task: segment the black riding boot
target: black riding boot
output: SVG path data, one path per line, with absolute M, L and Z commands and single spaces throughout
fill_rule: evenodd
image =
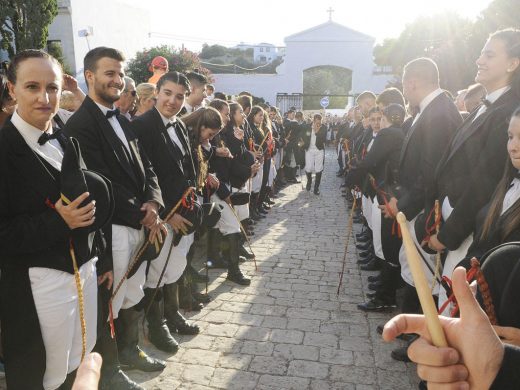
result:
M 147 372 L 160 371 L 166 367 L 166 363 L 160 359 L 156 359 L 147 355 L 138 345 L 138 334 L 140 313 L 133 308 L 128 309 L 120 309 L 117 321 L 118 339 L 119 359 L 122 365 L 132 369 L 136 369 Z
M 316 172 L 316 176 L 314 188 L 314 193 L 315 195 L 319 195 L 320 193 L 319 188 L 321 180 L 322 174 L 322 172 L 318 172 L 317 174 Z
M 195 245 L 192 245 L 187 254 L 187 264 L 186 268 L 184 272 L 190 274 L 188 275 L 192 278 L 190 280 L 195 283 L 204 283 L 209 281 L 207 276 L 205 275 L 201 275 L 192 265 L 192 261 L 195 249 Z
M 240 233 L 235 233 L 224 236 L 229 244 L 229 265 L 227 277 L 228 280 L 235 282 L 241 285 L 250 285 L 251 280 L 243 275 L 239 267 L 239 255 L 240 237 Z
M 312 173 L 306 172 L 307 179 L 306 190 L 309 191 L 311 190 L 312 184 Z
M 134 382 L 121 370 L 118 358 L 118 348 L 115 338 L 111 338 L 109 324 L 107 322 L 100 330 L 94 351 L 101 354 L 103 361 L 99 385 L 99 390 L 143 390 L 145 389 Z
M 164 315 L 166 319 L 166 323 L 171 333 L 176 332 L 180 334 L 191 335 L 198 334 L 200 331 L 199 326 L 190 324 L 179 312 L 179 308 L 178 283 L 163 285 L 164 303 Z
M 153 296 L 156 289 L 146 288 L 144 290 L 145 295 L 144 302 L 144 307 L 145 311 L 148 310 L 146 317 L 148 324 L 149 338 L 153 345 L 164 352 L 175 353 L 179 350 L 179 345 L 175 339 L 172 336 L 169 330 L 164 317 L 163 305 L 161 304 L 163 296 L 161 289 L 155 294 L 155 299 Z
M 193 296 L 191 286 L 193 282 L 190 279 L 190 275 L 187 275 L 186 270 L 178 281 L 178 289 L 180 308 L 181 308 L 187 311 L 199 311 L 203 309 L 203 304 L 197 301 Z
M 222 256 L 220 250 L 220 246 L 222 235 L 218 228 L 210 228 L 208 232 L 207 249 L 207 260 L 209 268 L 227 268 L 228 264 Z

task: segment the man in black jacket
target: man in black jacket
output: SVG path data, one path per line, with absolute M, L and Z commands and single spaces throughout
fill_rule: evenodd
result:
M 315 113 L 312 126 L 308 127 L 302 132 L 302 136 L 304 143 L 303 148 L 305 151 L 305 169 L 307 180 L 306 190 L 310 191 L 312 184 L 312 173 L 314 172 L 316 175 L 314 190 L 314 195 L 319 195 L 319 188 L 324 167 L 325 151 L 324 151 L 327 132 L 326 127 L 322 123 L 322 116 Z
M 148 159 L 139 145 L 137 138 L 131 130 L 129 121 L 116 110 L 113 105 L 119 98 L 124 88 L 123 54 L 113 48 L 99 47 L 87 53 L 84 62 L 85 76 L 89 92 L 82 105 L 68 121 L 65 130 L 67 135 L 75 138 L 79 141 L 84 159 L 87 167 L 106 176 L 112 183 L 113 187 L 115 206 L 111 229 L 107 229 L 108 243 L 107 256 L 112 257 L 115 285 L 123 279 L 130 264 L 145 236 L 144 228 L 149 229 L 152 240 L 164 227 L 158 213 L 163 203 L 156 176 Z M 148 356 L 138 346 L 138 323 L 139 313 L 134 306 L 145 296 L 142 287 L 145 281 L 146 263 L 142 263 L 133 276 L 125 280 L 118 293 L 112 300 L 112 317 L 117 318 L 116 325 L 118 344 L 115 350 L 115 340 L 110 337 L 108 327 L 105 323 L 97 344 L 104 359 L 101 388 L 120 389 L 140 389 L 140 387 L 128 379 L 119 369 L 119 361 L 126 366 L 147 371 L 163 370 L 166 363 Z M 102 323 L 109 313 L 105 312 L 98 318 Z

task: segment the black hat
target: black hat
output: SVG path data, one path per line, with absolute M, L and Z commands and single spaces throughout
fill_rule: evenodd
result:
M 207 228 L 213 228 L 217 224 L 221 217 L 222 209 L 223 211 L 223 206 L 213 202 L 210 203 L 204 203 L 202 206 L 203 217 L 202 221 L 202 225 Z
M 520 242 L 510 242 L 496 247 L 486 253 L 481 259 L 481 266 L 482 272 L 487 283 L 494 307 L 498 325 L 520 328 L 520 307 L 518 303 L 520 300 L 520 290 L 518 287 L 520 284 Z M 479 285 L 479 291 L 477 296 L 482 305 L 483 300 L 480 291 L 481 285 Z
M 250 193 L 248 192 L 237 192 L 230 195 L 230 199 L 233 206 L 237 206 L 244 205 L 248 204 L 250 201 Z
M 61 182 L 61 194 L 62 200 L 65 204 L 69 204 L 86 191 L 91 195 L 82 203 L 81 208 L 93 200 L 96 200 L 96 206 L 95 221 L 91 226 L 84 228 L 90 232 L 97 230 L 105 226 L 111 219 L 114 209 L 114 203 L 111 182 L 101 174 L 87 169 L 81 155 L 79 143 L 75 138 L 70 138 L 70 142 L 67 143 L 64 153 L 60 178 Z
M 143 262 L 147 261 L 148 262 L 158 258 L 166 240 L 166 234 L 162 231 L 160 231 L 161 236 L 161 240 L 156 239 L 153 244 L 149 242 L 150 230 L 146 229 L 145 237 L 138 249 L 135 256 L 140 256 L 138 260 L 132 267 L 127 277 L 128 278 L 132 277 L 137 271 Z M 135 257 L 130 260 L 132 262 L 135 258 Z
M 425 238 L 429 238 L 428 228 L 427 224 L 433 224 L 435 221 L 427 221 L 426 213 L 423 212 L 417 216 L 415 220 L 414 227 L 416 238 L 420 246 L 425 239 Z M 436 254 L 437 252 L 429 248 L 427 244 L 421 247 L 426 253 L 431 254 Z
M 197 200 L 195 194 L 187 195 L 186 198 L 182 200 L 182 203 L 178 210 L 178 214 L 179 214 L 184 218 L 191 222 L 192 226 L 188 226 L 188 228 L 185 234 L 188 235 L 192 233 L 201 226 L 203 215 L 202 208 L 200 204 Z M 174 236 L 174 246 L 177 246 L 181 239 L 184 233 L 180 232 Z

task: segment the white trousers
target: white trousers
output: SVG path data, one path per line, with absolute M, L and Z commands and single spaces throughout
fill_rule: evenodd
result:
M 305 172 L 310 173 L 317 173 L 323 171 L 324 161 L 324 156 L 325 152 L 324 150 L 320 150 L 316 148 L 309 148 L 305 153 Z
M 168 231 L 168 235 L 159 255 L 155 260 L 151 261 L 150 265 L 144 286 L 147 288 L 156 288 L 169 253 L 169 261 L 159 287 L 176 282 L 182 275 L 187 264 L 187 254 L 194 241 L 194 233 L 182 237 L 177 246 L 174 246 L 170 253 L 170 249 L 174 236 L 174 232 L 170 225 L 166 224 Z
M 245 205 L 234 206 L 235 211 L 241 222 L 245 219 L 249 218 L 249 204 L 245 204 Z M 231 190 L 232 193 L 239 192 L 248 192 L 249 184 L 251 183 L 251 179 L 240 189 L 239 189 L 232 187 Z
M 261 166 L 259 171 L 257 173 L 251 180 L 251 191 L 256 193 L 259 192 L 260 192 L 263 178 L 263 166 Z
M 452 274 L 457 265 L 466 255 L 473 241 L 473 233 L 467 237 L 457 249 L 453 251 L 448 251 L 442 272 L 442 276 L 446 276 L 451 279 L 452 278 Z M 442 207 L 442 216 L 444 220 L 447 220 L 451 214 L 453 210 L 449 201 L 448 196 L 443 200 Z M 445 303 L 448 298 L 445 289 L 441 288 L 439 293 L 438 308 L 440 309 L 443 304 Z M 450 312 L 453 306 L 451 303 L 441 314 L 450 317 Z
M 362 198 L 362 211 L 365 218 L 370 229 L 373 231 L 372 218 L 372 202 L 370 198 L 363 195 Z
M 274 158 L 274 163 L 276 171 L 277 169 L 278 171 L 280 167 L 283 160 L 283 149 L 277 149 L 277 153 Z
M 381 211 L 378 207 L 379 205 L 376 197 L 371 204 L 372 204 L 371 217 L 372 221 L 373 243 L 375 255 L 379 258 L 384 259 L 381 236 Z
M 114 275 L 114 284 L 117 285 L 127 271 L 130 263 L 133 260 L 140 245 L 144 239 L 144 231 L 131 228 L 126 226 L 116 225 L 112 225 L 112 248 Z M 136 273 L 130 278 L 124 281 L 120 289 L 112 302 L 112 307 L 114 318 L 118 318 L 118 313 L 120 309 L 127 309 L 132 307 L 139 303 L 144 296 L 143 288 L 146 276 L 146 263 L 142 263 Z
M 269 160 L 271 161 L 269 172 L 268 180 L 267 181 L 267 185 L 268 187 L 272 187 L 273 185 L 273 183 L 277 173 L 277 170 L 273 161 L 273 159 Z
M 55 390 L 65 381 L 67 374 L 77 369 L 80 363 L 82 348 L 82 336 L 79 312 L 78 294 L 74 276 L 69 273 L 48 268 L 32 267 L 29 271 L 29 277 L 46 353 L 46 368 L 43 380 L 43 386 L 45 390 Z M 83 288 L 87 343 L 86 353 L 90 353 L 94 347 L 97 337 L 97 284 L 96 265 L 97 257 L 81 266 L 79 272 Z
M 217 194 L 213 194 L 211 197 L 211 202 L 215 202 L 217 204 L 222 206 L 221 216 L 216 226 L 223 235 L 227 235 L 236 233 L 240 233 L 240 226 L 236 216 L 234 214 L 229 205 L 224 201 L 219 198 Z
M 407 221 L 408 228 L 412 237 L 413 242 L 422 256 L 421 263 L 426 277 L 429 285 L 431 286 L 433 282 L 434 276 L 431 270 L 435 270 L 435 255 L 431 255 L 424 251 L 421 247 L 416 238 L 415 230 L 414 225 L 417 217 L 411 221 Z M 408 263 L 404 245 L 402 245 L 400 251 L 399 255 L 399 259 L 401 267 L 401 275 L 404 281 L 411 286 L 415 286 L 413 280 L 409 265 Z M 439 292 L 439 283 L 436 283 L 436 286 L 433 292 L 433 295 L 437 295 Z M 424 259 L 429 263 L 429 267 L 425 264 Z

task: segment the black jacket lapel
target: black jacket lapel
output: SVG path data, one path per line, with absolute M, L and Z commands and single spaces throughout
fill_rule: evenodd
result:
M 119 138 L 110 124 L 97 105 L 93 102 L 91 98 L 87 96 L 85 99 L 86 107 L 97 121 L 102 130 L 102 133 L 106 140 L 111 146 L 117 160 L 131 179 L 140 187 L 139 183 L 133 168 L 132 167 L 132 163 L 129 159 L 129 153 L 124 150 L 125 146 Z

